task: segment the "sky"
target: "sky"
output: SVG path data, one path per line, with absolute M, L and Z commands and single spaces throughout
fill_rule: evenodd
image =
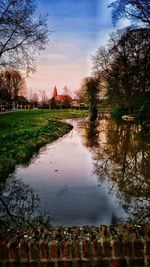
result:
M 44 90 L 49 98 L 51 96 L 55 85 L 61 94 L 65 85 L 73 92 L 79 89 L 83 78 L 91 75 L 91 68 L 92 64 L 91 60 L 91 56 L 94 55 L 98 47 L 102 45 L 105 45 L 109 37 L 109 33 L 115 30 L 112 24 L 111 13 L 111 9 L 107 7 L 113 0 L 37 0 L 38 7 L 37 9 L 37 13 L 43 15 L 48 14 L 48 24 L 49 30 L 53 32 L 49 36 L 49 42 L 45 50 L 36 56 L 36 72 L 26 79 L 28 92 L 37 93 Z M 124 26 L 125 22 L 120 22 L 117 27 L 121 27 Z

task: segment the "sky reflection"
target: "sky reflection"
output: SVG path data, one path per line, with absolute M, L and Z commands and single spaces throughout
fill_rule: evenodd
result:
M 110 224 L 113 216 L 117 217 L 121 217 L 125 215 L 123 211 L 119 206 L 118 200 L 109 192 L 109 188 L 107 183 L 99 183 L 96 174 L 93 174 L 93 165 L 91 152 L 84 146 L 82 136 L 82 120 L 78 120 L 74 119 L 69 121 L 74 125 L 74 129 L 69 133 L 55 142 L 48 145 L 41 149 L 37 157 L 33 158 L 30 165 L 25 168 L 21 167 L 17 167 L 15 176 L 18 178 L 22 178 L 24 182 L 31 185 L 35 191 L 40 196 L 41 202 L 41 209 L 49 214 L 53 225 L 63 225 L 67 226 L 76 225 L 89 225 Z

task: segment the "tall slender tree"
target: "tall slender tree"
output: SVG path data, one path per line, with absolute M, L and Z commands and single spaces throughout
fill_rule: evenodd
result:
M 98 101 L 99 85 L 99 79 L 94 77 L 87 77 L 82 81 L 81 91 L 85 92 L 86 95 L 88 100 L 90 115 L 90 119 L 93 120 L 97 118 L 98 109 L 97 104 L 98 106 Z

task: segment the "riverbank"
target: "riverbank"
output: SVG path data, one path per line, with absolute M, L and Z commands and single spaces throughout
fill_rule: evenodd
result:
M 0 120 L 0 156 L 0 181 L 4 180 L 14 169 L 17 164 L 23 164 L 27 163 L 35 152 L 39 150 L 40 147 L 55 140 L 66 133 L 72 129 L 72 126 L 66 123 L 60 121 L 60 120 L 75 117 L 80 117 L 88 115 L 88 111 L 80 110 L 23 110 L 25 111 L 20 111 L 2 114 L 1 113 Z

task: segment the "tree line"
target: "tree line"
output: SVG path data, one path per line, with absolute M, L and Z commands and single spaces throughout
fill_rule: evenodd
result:
M 36 4 L 35 0 L 1 0 L 0 3 L 0 104 L 8 108 L 12 108 L 13 103 L 17 100 L 17 97 L 23 96 L 25 91 L 25 77 L 24 73 L 28 73 L 35 70 L 35 64 L 34 59 L 37 52 L 44 49 L 48 41 L 48 37 L 47 16 L 42 17 L 41 14 L 37 19 L 37 15 L 35 18 Z
M 111 108 L 123 113 L 137 113 L 141 119 L 146 116 L 149 116 L 150 112 L 150 47 L 149 43 L 150 37 L 150 0 L 118 0 L 112 2 L 110 6 L 112 9 L 112 20 L 115 25 L 120 18 L 127 18 L 131 20 L 131 26 L 116 31 L 112 33 L 106 45 L 99 47 L 92 59 L 93 64 L 92 73 L 92 77 L 85 78 L 78 93 L 79 97 L 88 102 L 90 107 L 91 117 L 97 114 L 100 93 L 105 92 L 105 97 Z

